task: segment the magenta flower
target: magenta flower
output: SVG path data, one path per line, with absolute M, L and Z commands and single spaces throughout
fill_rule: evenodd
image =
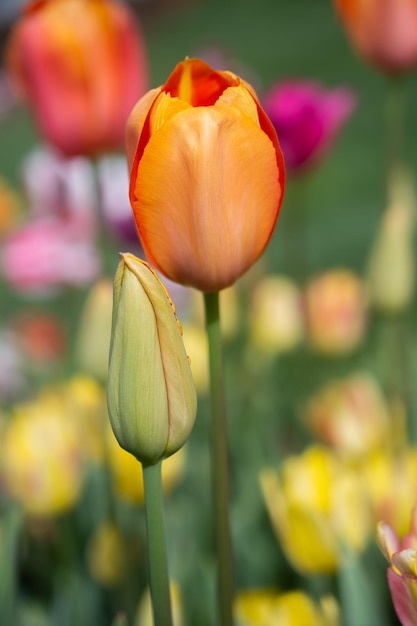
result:
M 392 528 L 384 522 L 378 523 L 378 541 L 381 549 L 391 564 L 387 571 L 388 582 L 395 610 L 402 626 L 415 626 L 417 622 L 417 507 L 414 507 L 412 514 L 410 533 L 400 542 Z
M 327 90 L 318 83 L 311 81 L 303 81 L 292 80 L 274 85 L 263 100 L 264 109 L 272 121 L 279 136 L 282 149 L 284 153 L 287 170 L 294 173 L 311 165 L 318 162 L 328 151 L 342 127 L 352 113 L 356 106 L 356 97 L 352 90 L 343 87 Z

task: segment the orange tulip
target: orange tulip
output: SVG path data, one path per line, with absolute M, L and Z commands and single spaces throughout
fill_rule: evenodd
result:
M 356 51 L 369 62 L 378 68 L 391 73 L 399 73 L 410 69 L 417 65 L 417 0 L 333 0 L 335 7 Z
M 176 67 L 164 85 L 149 92 L 135 106 L 128 121 L 126 133 L 126 147 L 130 171 L 130 197 L 138 232 L 149 261 L 171 280 L 209 292 L 217 291 L 234 283 L 261 255 L 270 239 L 276 223 L 284 192 L 285 172 L 283 158 L 275 130 L 261 107 L 252 87 L 230 72 L 216 71 L 199 59 L 186 59 Z
M 122 147 L 126 120 L 135 102 L 147 89 L 147 65 L 142 35 L 132 13 L 125 4 L 114 0 L 40 0 L 31 4 L 12 31 L 6 52 L 7 67 L 18 92 L 32 107 L 35 119 L 43 136 L 67 156 L 79 154 L 93 155 Z

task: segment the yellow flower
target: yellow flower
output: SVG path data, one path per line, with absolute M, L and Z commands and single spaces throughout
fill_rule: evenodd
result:
M 83 309 L 78 332 L 76 348 L 77 360 L 83 371 L 92 375 L 103 381 L 107 380 L 108 366 L 108 359 L 111 331 L 113 289 L 111 280 L 100 279 L 92 288 Z
M 338 626 L 339 622 L 337 606 L 335 600 L 329 597 L 324 598 L 322 606 L 316 604 L 304 593 L 300 591 L 293 591 L 281 593 L 271 590 L 262 589 L 245 591 L 239 594 L 235 600 L 234 611 L 238 626 L 271 626 L 275 625 L 284 626 Z
M 118 528 L 113 522 L 103 522 L 96 530 L 89 541 L 87 549 L 87 561 L 89 569 L 94 578 L 106 587 L 117 587 L 122 583 L 125 577 L 126 573 L 125 569 L 126 565 L 126 546 Z
M 355 551 L 360 551 L 365 547 L 370 527 L 370 518 L 367 499 L 358 475 L 344 465 L 330 451 L 314 445 L 298 456 L 288 457 L 282 467 L 282 478 L 273 470 L 262 470 L 260 477 L 261 487 L 270 518 L 283 550 L 294 567 L 302 573 L 308 574 L 333 572 L 338 568 L 341 556 L 340 545 L 345 544 Z
M 86 461 L 97 463 L 102 463 L 105 454 L 103 438 L 108 419 L 105 394 L 104 390 L 97 381 L 89 376 L 78 374 L 69 379 L 64 385 L 62 389 L 68 419 L 72 421 L 77 429 L 80 441 L 80 447 Z
M 301 293 L 295 284 L 287 278 L 282 276 L 269 276 L 258 283 L 253 292 L 249 314 L 250 332 L 250 340 L 252 345 L 263 353 L 272 355 L 289 351 L 299 344 L 304 334 L 304 324 Z
M 186 322 L 183 326 L 183 337 L 185 346 L 190 359 L 191 369 L 198 393 L 206 393 L 209 387 L 208 354 L 207 336 L 203 328 L 194 323 Z
M 7 490 L 11 497 L 17 500 L 30 515 L 52 515 L 64 512 L 74 506 L 79 496 L 82 485 L 83 473 L 82 456 L 79 444 L 79 436 L 75 426 L 67 417 L 64 405 L 49 398 L 36 400 L 23 404 L 16 408 L 6 428 L 3 445 L 2 469 Z
M 139 603 L 134 620 L 134 626 L 154 626 L 152 612 L 151 598 L 149 589 L 146 589 Z M 180 590 L 177 584 L 171 581 L 170 586 L 173 626 L 184 626 L 184 619 L 181 594 Z
M 120 498 L 125 500 L 134 504 L 144 504 L 143 472 L 142 467 L 133 456 L 121 448 L 109 426 L 107 436 L 107 446 L 108 460 L 111 470 L 115 489 Z M 183 477 L 186 460 L 186 449 L 184 447 L 175 454 L 162 461 L 162 484 L 164 493 L 168 494 L 176 487 Z
M 382 519 L 391 526 L 396 533 L 401 537 L 407 532 L 412 509 L 415 503 L 417 490 L 417 448 L 409 447 L 395 452 L 388 452 L 384 450 L 378 450 L 364 459 L 361 469 L 361 476 L 371 504 L 373 516 L 375 523 Z
M 416 199 L 411 174 L 403 168 L 394 171 L 390 181 L 390 193 L 389 204 L 382 217 L 370 255 L 368 273 L 368 284 L 371 302 L 377 308 L 388 313 L 402 312 L 411 302 L 414 294 L 415 280 L 414 240 L 416 220 Z

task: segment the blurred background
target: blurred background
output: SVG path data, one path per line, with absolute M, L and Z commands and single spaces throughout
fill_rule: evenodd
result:
M 402 538 L 408 530 L 417 494 L 417 385 L 417 330 L 414 286 L 416 141 L 414 137 L 417 83 L 413 69 L 398 80 L 371 66 L 352 48 L 329 0 L 144 0 L 127 4 L 139 21 L 148 74 L 146 89 L 163 84 L 177 63 L 187 57 L 200 56 L 216 69 L 229 69 L 252 84 L 277 129 L 287 163 L 287 190 L 276 230 L 262 259 L 233 287 L 222 292 L 231 476 L 231 512 L 236 584 L 236 624 L 391 626 L 398 624 L 386 576 L 388 562 L 377 545 L 377 522 L 384 521 Z M 22 626 L 152 624 L 147 609 L 144 517 L 140 465 L 118 449 L 109 430 L 105 405 L 105 386 L 110 325 L 112 280 L 120 250 L 142 255 L 128 200 L 128 173 L 122 144 L 115 150 L 64 157 L 42 134 L 30 103 L 22 101 L 6 62 L 0 72 L 0 485 L 0 624 Z M 207 372 L 201 294 L 166 281 L 182 324 L 199 396 L 197 424 L 184 450 L 165 463 L 166 510 L 171 573 L 175 586 L 176 625 L 208 626 L 214 623 L 214 562 L 210 521 Z M 17 0 L 1 0 L 0 39 L 3 58 L 22 3 Z

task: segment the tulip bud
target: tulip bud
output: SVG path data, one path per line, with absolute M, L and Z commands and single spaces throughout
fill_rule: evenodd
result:
M 410 174 L 405 170 L 397 170 L 393 173 L 389 191 L 389 205 L 384 214 L 370 255 L 368 277 L 370 297 L 373 303 L 378 309 L 390 313 L 402 312 L 410 303 L 414 294 L 415 273 L 414 260 L 415 212 L 416 200 Z
M 306 287 L 305 296 L 305 305 L 307 325 L 307 338 L 310 345 L 317 352 L 331 356 L 343 355 L 353 351 L 359 345 L 363 338 L 367 327 L 367 294 L 365 285 L 361 279 L 348 269 L 336 268 L 312 279 Z
M 79 364 L 83 370 L 95 376 L 100 380 L 106 380 L 111 327 L 112 307 L 112 285 L 110 279 L 100 279 L 93 287 L 90 292 L 83 309 L 79 325 L 76 349 L 77 356 Z
M 101 583 L 104 587 L 113 588 L 117 588 L 124 581 L 126 570 L 126 565 L 123 559 L 126 547 L 119 529 L 114 523 L 107 521 L 103 521 L 97 528 L 90 538 L 87 549 L 87 564 L 90 572 L 94 579 Z
M 315 436 L 335 450 L 339 455 L 349 458 L 359 458 L 384 445 L 391 434 L 389 410 L 377 381 L 370 374 L 363 372 L 358 372 L 342 379 L 330 380 L 309 399 L 305 409 L 305 416 L 307 425 Z
M 194 424 L 196 413 L 196 392 L 175 309 L 165 288 L 149 265 L 130 254 L 122 254 L 114 283 L 114 296 L 107 397 L 111 424 L 119 444 L 144 464 L 153 464 L 177 451 L 186 442 Z
M 262 279 L 253 291 L 249 313 L 250 335 L 251 344 L 264 355 L 273 355 L 291 351 L 301 340 L 304 330 L 303 326 L 302 301 L 301 294 L 297 286 L 284 276 L 273 275 Z

